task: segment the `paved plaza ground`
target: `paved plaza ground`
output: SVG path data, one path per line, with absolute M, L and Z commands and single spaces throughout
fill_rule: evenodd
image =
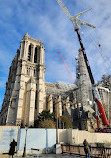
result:
M 29 155 L 28 154 L 26 158 L 35 158 L 33 157 L 40 158 L 78 158 L 81 156 L 77 157 L 79 156 L 70 155 L 62 154 L 64 155 L 60 154 L 62 155 L 50 154 L 44 154 L 37 157 L 36 155 L 31 156 Z M 0 158 L 10 158 L 12 157 L 7 154 L 0 154 Z M 14 156 L 13 158 L 24 158 L 21 156 L 19 157 L 15 155 Z

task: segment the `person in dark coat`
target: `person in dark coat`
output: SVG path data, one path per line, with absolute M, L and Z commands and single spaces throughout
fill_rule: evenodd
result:
M 87 158 L 88 155 L 88 158 L 90 158 L 90 146 L 85 138 L 83 142 L 84 147 L 85 155 L 86 153 L 86 158 Z
M 10 144 L 9 156 L 10 155 L 12 155 L 12 158 L 13 158 L 13 157 L 15 150 L 16 145 L 17 147 L 17 143 L 13 138 L 13 140 Z

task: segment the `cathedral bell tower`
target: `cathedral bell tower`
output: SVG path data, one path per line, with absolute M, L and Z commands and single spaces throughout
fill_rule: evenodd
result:
M 6 123 L 8 125 L 21 125 L 26 126 L 24 125 L 33 126 L 34 124 L 34 120 L 37 119 L 38 114 L 42 112 L 45 107 L 45 96 L 46 98 L 45 89 L 45 72 L 44 59 L 45 49 L 42 42 L 43 41 L 37 40 L 31 37 L 26 33 L 21 41 L 20 49 L 17 57 L 16 58 L 17 62 L 16 71 L 14 79 L 14 82 L 11 95 L 10 98 L 11 101 L 8 109 Z M 14 68 L 12 64 L 11 69 Z

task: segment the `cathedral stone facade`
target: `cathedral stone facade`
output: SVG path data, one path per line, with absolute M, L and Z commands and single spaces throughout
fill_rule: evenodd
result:
M 46 96 L 45 91 L 45 74 L 44 57 L 45 49 L 43 45 L 42 41 L 32 38 L 27 34 L 26 34 L 21 41 L 21 43 L 20 50 L 17 50 L 17 54 L 13 60 L 11 65 L 9 74 L 8 81 L 6 84 L 6 90 L 1 112 L 1 122 L 2 124 L 13 125 L 19 125 L 23 124 L 24 125 L 26 124 L 30 126 L 34 124 L 34 120 L 40 112 L 42 112 L 45 107 L 46 102 L 45 100 Z
M 54 112 L 55 116 L 59 116 L 66 115 L 72 122 L 74 128 L 84 129 L 88 129 L 87 126 L 92 126 L 92 121 L 94 112 L 93 105 L 92 85 L 91 84 L 88 73 L 83 56 L 81 49 L 79 51 L 77 59 L 77 81 L 76 79 L 77 84 L 72 84 L 61 82 L 51 83 L 45 82 L 45 71 L 46 69 L 44 61 L 45 57 L 45 49 L 43 45 L 42 41 L 36 39 L 31 37 L 26 33 L 21 41 L 20 49 L 18 49 L 15 57 L 12 62 L 9 73 L 8 81 L 6 84 L 6 89 L 4 98 L 0 115 L 0 125 L 12 125 L 23 126 L 27 125 L 29 126 L 34 126 L 34 122 L 37 118 L 39 114 L 44 110 L 50 110 L 51 113 Z M 101 97 L 103 93 L 107 93 L 100 85 L 105 88 L 104 82 L 101 82 L 98 87 Z M 103 98 L 104 103 L 108 105 L 108 99 Z M 108 110 L 106 109 L 106 110 L 108 114 Z

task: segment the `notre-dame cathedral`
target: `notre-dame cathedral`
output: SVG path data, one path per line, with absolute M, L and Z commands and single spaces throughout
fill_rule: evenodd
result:
M 34 122 L 37 118 L 39 114 L 44 110 L 50 110 L 51 114 L 53 111 L 56 116 L 58 110 L 58 116 L 67 115 L 73 123 L 73 127 L 81 129 L 87 129 L 88 120 L 91 128 L 92 127 L 94 118 L 93 114 L 95 113 L 93 106 L 93 102 L 92 87 L 84 60 L 83 55 L 79 49 L 77 60 L 77 65 L 76 84 L 71 84 L 63 82 L 49 83 L 45 81 L 45 71 L 46 69 L 44 61 L 45 55 L 45 49 L 43 45 L 42 41 L 36 39 L 31 37 L 26 33 L 21 41 L 20 49 L 17 50 L 17 53 L 11 64 L 9 74 L 8 81 L 6 84 L 6 89 L 3 102 L 2 107 L 0 114 L 0 125 L 13 125 L 21 126 L 21 123 L 24 127 L 27 123 L 28 126 L 34 126 Z M 110 89 L 111 85 L 111 77 L 110 76 L 102 80 L 97 86 L 101 96 L 104 103 L 104 107 L 108 117 L 108 110 L 107 105 L 111 103 L 110 99 L 111 97 Z M 106 88 L 109 89 L 109 94 L 106 90 Z

